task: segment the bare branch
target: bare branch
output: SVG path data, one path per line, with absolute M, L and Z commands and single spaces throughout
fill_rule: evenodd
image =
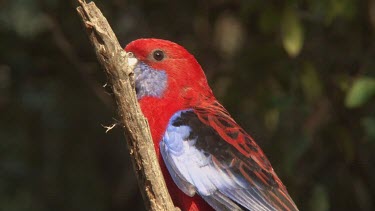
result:
M 80 5 L 77 10 L 82 19 L 85 29 L 94 48 L 98 59 L 102 65 L 108 77 L 109 82 L 112 86 L 113 91 L 118 108 L 118 112 L 125 130 L 125 136 L 127 140 L 128 148 L 131 155 L 134 167 L 147 210 L 157 211 L 162 210 L 176 210 L 166 187 L 156 156 L 147 120 L 143 115 L 138 104 L 134 88 L 134 74 L 132 68 L 127 62 L 128 55 L 121 47 L 114 33 L 103 15 L 93 2 L 87 3 L 81 0 L 78 1 Z

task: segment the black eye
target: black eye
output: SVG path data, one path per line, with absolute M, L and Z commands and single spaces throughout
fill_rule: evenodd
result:
M 153 57 L 156 61 L 160 61 L 164 59 L 164 52 L 160 50 L 157 50 L 153 52 Z

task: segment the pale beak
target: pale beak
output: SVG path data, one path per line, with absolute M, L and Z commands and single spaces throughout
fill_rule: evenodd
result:
M 138 62 L 138 59 L 134 57 L 134 54 L 130 52 L 128 52 L 128 58 L 127 56 L 128 61 L 128 65 L 134 70 L 134 69 Z

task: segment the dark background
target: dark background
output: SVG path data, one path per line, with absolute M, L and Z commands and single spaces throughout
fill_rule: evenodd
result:
M 269 1 L 245 0 L 172 1 L 160 0 L 97 0 L 96 2 L 110 22 L 122 45 L 140 37 L 153 37 L 171 40 L 184 46 L 195 55 L 205 71 L 215 94 L 241 126 L 253 136 L 264 150 L 298 206 L 302 210 L 375 210 L 375 42 L 375 0 L 273 0 Z M 112 97 L 102 85 L 106 83 L 106 78 L 98 63 L 75 10 L 76 0 L 0 0 L 0 210 L 13 211 L 33 210 L 42 211 L 57 210 L 97 211 L 143 210 L 143 204 L 129 159 L 121 129 L 117 127 L 106 134 L 104 127 L 116 123 L 116 113 Z

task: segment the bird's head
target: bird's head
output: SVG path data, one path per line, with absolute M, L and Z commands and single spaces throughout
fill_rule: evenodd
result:
M 145 98 L 173 99 L 176 100 L 182 97 L 186 99 L 205 97 L 213 95 L 208 85 L 205 75 L 201 67 L 193 56 L 183 47 L 175 43 L 166 40 L 156 39 L 139 39 L 130 43 L 125 47 L 125 51 L 133 53 L 137 63 L 134 70 L 135 76 L 135 82 L 138 101 Z

